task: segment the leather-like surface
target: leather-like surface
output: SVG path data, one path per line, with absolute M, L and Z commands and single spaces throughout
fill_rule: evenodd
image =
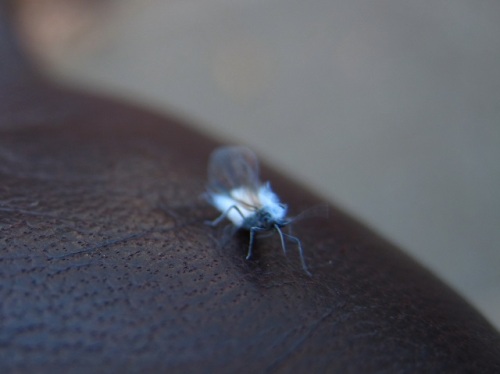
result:
M 245 261 L 248 237 L 244 232 L 223 244 L 223 231 L 202 224 L 205 219 L 213 219 L 218 213 L 199 198 L 206 180 L 206 158 L 217 144 L 172 120 L 123 104 L 38 85 L 12 90 L 1 106 L 0 139 L 0 371 L 43 372 L 70 370 L 77 372 L 155 371 L 222 372 L 469 372 L 482 373 L 500 371 L 500 337 L 486 321 L 453 292 L 387 242 L 332 207 L 328 220 L 319 218 L 302 221 L 294 227 L 294 234 L 301 238 L 313 278 L 304 275 L 292 244 L 285 259 L 277 236 L 258 239 L 253 261 Z M 264 176 L 296 214 L 319 200 L 276 173 L 264 169 Z
M 290 244 L 286 258 L 276 236 L 258 239 L 253 261 L 245 261 L 249 235 L 244 234 L 225 239 L 222 228 L 213 229 L 202 222 L 219 214 L 200 198 L 206 179 L 206 164 L 210 151 L 218 144 L 171 118 L 162 117 L 126 104 L 60 89 L 36 80 L 3 27 L 4 6 L 0 5 L 0 54 L 8 64 L 0 65 L 0 94 L 0 372 L 73 373 L 123 372 L 394 372 L 477 373 L 500 372 L 500 338 L 497 332 L 455 293 L 384 240 L 333 207 L 329 218 L 304 220 L 296 224 L 293 233 L 302 239 L 312 278 L 303 273 L 296 250 Z M 319 202 L 315 196 L 276 173 L 264 168 L 264 176 L 295 214 Z

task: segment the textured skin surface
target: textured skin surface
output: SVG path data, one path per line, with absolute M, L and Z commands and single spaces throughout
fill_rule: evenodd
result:
M 457 295 L 390 244 L 334 208 L 328 219 L 305 220 L 294 227 L 294 234 L 301 238 L 313 278 L 304 275 L 296 252 L 290 247 L 288 259 L 283 256 L 277 236 L 257 240 L 254 261 L 244 261 L 249 235 L 239 234 L 222 245 L 222 233 L 203 224 L 203 220 L 216 218 L 217 212 L 200 199 L 206 179 L 206 163 L 209 153 L 217 144 L 170 118 L 161 117 L 125 104 L 59 89 L 39 81 L 27 80 L 2 87 L 0 110 L 0 372 L 118 372 L 162 371 L 177 372 L 394 372 L 477 373 L 500 372 L 500 338 L 497 332 Z M 314 196 L 277 174 L 264 169 L 264 179 L 273 180 L 273 187 L 295 214 L 319 201 Z

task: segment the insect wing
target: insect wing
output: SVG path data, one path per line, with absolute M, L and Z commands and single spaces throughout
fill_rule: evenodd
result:
M 254 152 L 247 148 L 240 146 L 227 146 L 216 149 L 212 154 L 209 161 L 208 170 L 208 191 L 215 193 L 227 193 L 241 187 L 247 189 L 252 193 L 256 193 L 260 187 L 259 172 L 259 167 L 257 158 Z

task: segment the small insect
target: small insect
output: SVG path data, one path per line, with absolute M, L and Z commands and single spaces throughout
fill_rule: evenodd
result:
M 250 232 L 249 246 L 246 259 L 251 259 L 255 235 L 260 232 L 275 231 L 279 234 L 283 251 L 286 255 L 285 239 L 289 239 L 297 244 L 303 269 L 311 277 L 304 258 L 303 249 L 299 239 L 283 232 L 282 228 L 293 222 L 294 218 L 287 218 L 287 205 L 281 203 L 278 196 L 273 192 L 269 183 L 262 183 L 259 178 L 259 164 L 256 156 L 250 149 L 240 146 L 225 146 L 217 149 L 211 155 L 208 166 L 208 183 L 206 197 L 209 203 L 222 213 L 217 219 L 207 222 L 212 226 L 216 226 L 226 218 L 230 220 L 236 229 L 244 229 Z

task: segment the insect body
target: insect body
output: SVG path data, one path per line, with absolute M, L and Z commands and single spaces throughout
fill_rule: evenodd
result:
M 269 183 L 261 183 L 259 179 L 259 166 L 255 154 L 247 148 L 239 146 L 228 146 L 215 149 L 210 158 L 208 168 L 208 183 L 206 196 L 209 203 L 222 213 L 218 218 L 210 222 L 213 227 L 226 218 L 230 220 L 236 228 L 244 229 L 250 231 L 250 238 L 247 259 L 251 258 L 255 234 L 260 232 L 276 230 L 280 237 L 283 251 L 286 255 L 285 238 L 297 243 L 303 269 L 307 274 L 311 275 L 306 266 L 301 243 L 299 239 L 283 232 L 282 228 L 290 224 L 294 220 L 287 218 L 287 205 L 280 202 L 279 198 L 272 190 Z

